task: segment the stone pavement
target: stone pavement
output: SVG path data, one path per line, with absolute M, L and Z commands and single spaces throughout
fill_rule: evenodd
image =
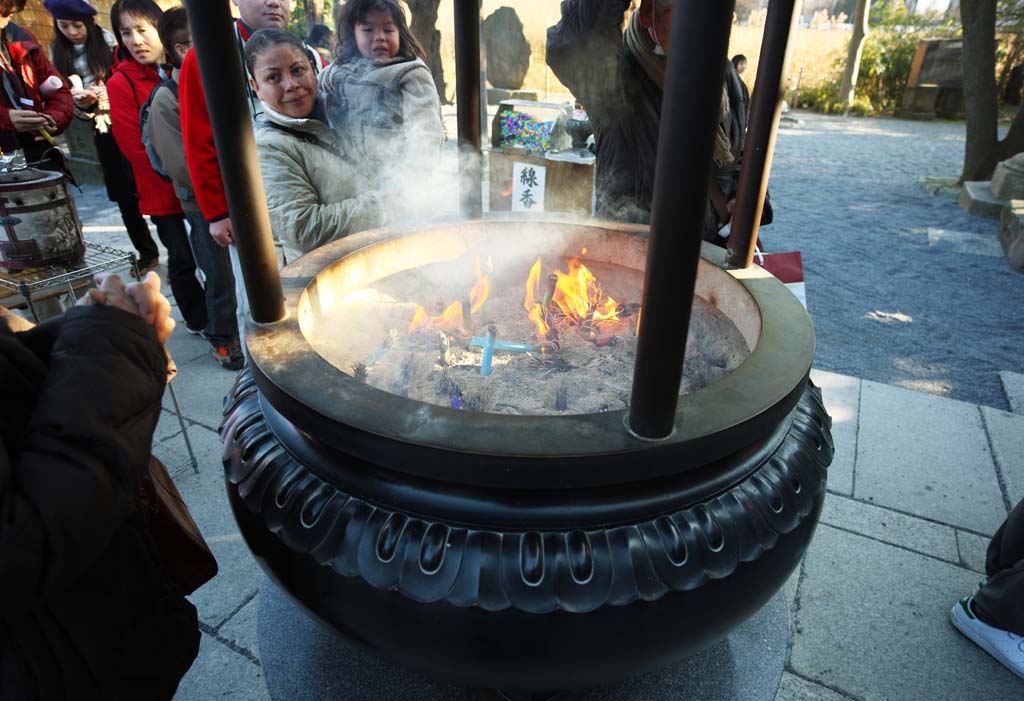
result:
M 982 578 L 987 539 L 1024 491 L 1024 367 L 1018 339 L 1014 349 L 999 347 L 984 360 L 987 369 L 994 357 L 1004 362 L 986 381 L 986 401 L 978 404 L 937 396 L 948 392 L 935 383 L 874 382 L 892 371 L 888 366 L 854 376 L 815 371 L 832 416 L 836 450 L 822 522 L 802 564 L 785 587 L 792 635 L 778 700 L 1024 698 L 1024 684 L 948 624 L 949 608 Z M 201 469 L 193 474 L 169 397 L 154 440 L 154 452 L 167 464 L 220 564 L 220 575 L 191 597 L 200 612 L 203 640 L 200 656 L 181 684 L 176 698 L 189 701 L 215 698 L 266 699 L 256 637 L 256 594 L 263 575 L 240 537 L 225 496 L 217 432 L 221 403 L 234 377 L 210 359 L 206 342 L 178 331 L 168 345 L 180 369 L 175 386 Z M 816 295 L 813 280 L 843 267 L 855 243 L 849 230 L 817 259 L 819 269 L 807 278 L 811 312 L 827 331 L 819 336 L 819 366 L 842 372 L 858 345 L 868 363 L 877 351 L 857 336 L 856 323 L 846 327 L 828 317 L 844 313 L 824 289 Z M 1004 290 L 1016 283 L 1018 320 L 1021 278 L 1005 277 L 970 245 L 948 246 L 948 238 L 907 247 L 900 243 L 913 226 L 933 226 L 933 219 L 960 216 L 954 202 L 935 199 L 927 223 L 888 212 L 904 229 L 893 239 L 908 266 L 920 257 L 949 271 L 957 260 L 968 260 L 972 277 L 991 269 L 995 286 Z M 77 200 L 89 240 L 127 248 L 116 209 L 92 186 Z M 898 300 L 900 278 L 889 264 L 874 277 L 841 282 L 861 294 Z M 895 120 L 858 120 L 851 129 L 887 131 L 904 140 L 913 128 Z M 811 145 L 813 132 L 841 131 L 842 120 L 814 118 L 798 140 Z M 948 149 L 953 127 L 925 125 L 937 139 L 921 143 L 921 150 Z M 985 334 L 959 338 L 969 344 L 967 360 L 980 360 Z M 812 219 L 822 226 L 833 223 L 806 203 L 792 216 Z M 864 317 L 900 337 L 906 324 Z M 795 193 L 798 183 L 778 171 L 781 184 L 772 192 Z M 809 165 L 824 157 L 817 141 L 806 152 Z M 979 224 L 956 222 L 957 230 L 986 235 Z M 797 242 L 808 242 L 814 231 L 787 230 Z M 871 306 L 881 314 L 905 311 L 898 304 Z M 985 308 L 978 325 L 988 332 L 986 314 L 1006 314 Z M 781 161 L 797 158 L 780 145 Z M 898 387 L 898 383 L 932 391 L 928 394 Z M 873 207 L 867 201 L 850 211 Z

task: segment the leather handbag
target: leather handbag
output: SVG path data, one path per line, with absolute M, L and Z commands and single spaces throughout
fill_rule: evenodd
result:
M 217 563 L 165 466 L 151 454 L 147 470 L 142 479 L 139 496 L 140 505 L 147 518 L 150 532 L 169 575 L 184 595 L 190 594 L 215 576 L 218 570 Z

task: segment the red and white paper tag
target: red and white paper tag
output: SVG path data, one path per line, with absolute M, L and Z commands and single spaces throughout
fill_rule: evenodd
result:
M 802 262 L 802 257 L 799 251 L 765 254 L 759 251 L 754 254 L 759 265 L 786 285 L 800 301 L 806 309 L 807 307 L 804 276 Z

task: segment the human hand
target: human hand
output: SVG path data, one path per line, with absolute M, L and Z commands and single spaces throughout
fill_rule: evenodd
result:
M 165 344 L 177 323 L 170 316 L 170 303 L 160 291 L 160 277 L 151 270 L 141 282 L 132 283 L 126 286 L 120 276 L 116 274 L 99 275 L 95 278 L 96 288 L 90 290 L 78 303 L 79 305 L 102 304 L 110 305 L 139 316 L 149 325 L 153 326 L 161 343 Z
M 210 224 L 210 235 L 218 245 L 225 248 L 234 243 L 233 223 L 229 217 Z
M 82 109 L 86 109 L 98 103 L 99 99 L 96 93 L 91 90 L 76 90 L 72 89 L 71 93 L 76 105 Z
M 8 114 L 12 125 L 15 131 L 22 132 L 34 132 L 48 127 L 54 121 L 46 115 L 30 110 L 10 110 Z M 56 126 L 54 122 L 54 131 L 56 130 Z

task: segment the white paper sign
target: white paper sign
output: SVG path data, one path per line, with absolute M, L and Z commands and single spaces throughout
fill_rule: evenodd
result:
M 526 212 L 533 211 L 544 211 L 546 167 L 529 164 L 513 162 L 513 190 L 511 207 L 512 211 Z

